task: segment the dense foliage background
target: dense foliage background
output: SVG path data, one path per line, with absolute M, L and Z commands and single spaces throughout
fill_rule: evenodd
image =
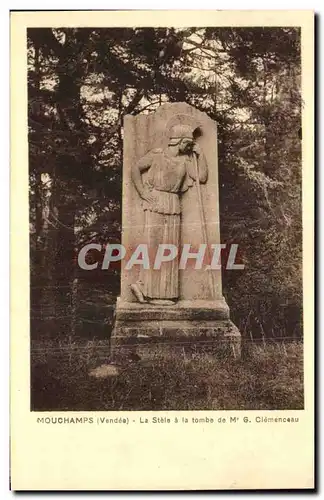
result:
M 28 29 L 29 150 L 30 197 L 31 321 L 32 339 L 107 336 L 112 320 L 113 306 L 119 291 L 119 270 L 81 271 L 77 264 L 77 250 L 88 242 L 119 242 L 121 228 L 122 124 L 124 115 L 152 111 L 163 102 L 184 101 L 205 112 L 218 123 L 219 141 L 221 239 L 225 243 L 238 242 L 245 271 L 223 271 L 224 294 L 230 306 L 233 319 L 247 339 L 302 337 L 301 311 L 302 303 L 301 262 L 302 240 L 301 202 L 301 160 L 300 33 L 298 28 L 206 28 L 174 29 L 169 28 L 65 29 Z

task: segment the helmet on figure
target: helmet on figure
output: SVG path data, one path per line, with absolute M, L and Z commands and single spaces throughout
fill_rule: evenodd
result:
M 193 128 L 187 125 L 183 125 L 179 124 L 172 127 L 170 131 L 170 139 L 177 139 L 177 140 L 186 138 L 187 139 L 193 140 Z
M 185 125 L 179 125 L 181 124 L 173 126 L 170 130 L 169 139 L 169 146 L 179 146 L 179 151 L 182 153 L 186 153 L 190 152 L 194 140 L 193 135 L 193 130 L 191 126 Z

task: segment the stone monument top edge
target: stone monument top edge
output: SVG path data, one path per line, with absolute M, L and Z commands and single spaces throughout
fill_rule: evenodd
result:
M 134 121 L 143 119 L 144 117 L 148 118 L 154 116 L 158 119 L 161 115 L 161 119 L 162 118 L 167 115 L 172 116 L 183 115 L 185 121 L 187 116 L 187 118 L 198 122 L 198 126 L 200 122 L 207 124 L 208 122 L 208 126 L 217 126 L 217 122 L 210 117 L 206 112 L 202 111 L 195 107 L 183 101 L 177 102 L 168 102 L 164 103 L 158 107 L 150 113 L 126 114 L 124 117 L 124 125 L 126 121 Z

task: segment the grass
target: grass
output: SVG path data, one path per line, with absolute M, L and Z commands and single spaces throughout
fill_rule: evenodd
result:
M 303 409 L 304 402 L 303 387 L 303 346 L 301 342 L 281 343 L 249 343 L 244 350 L 244 357 L 240 360 L 236 360 L 231 356 L 208 352 L 198 352 L 193 349 L 188 353 L 183 347 L 166 346 L 147 349 L 142 361 L 128 363 L 123 366 L 118 376 L 102 379 L 89 376 L 89 371 L 109 361 L 109 342 L 103 341 L 83 342 L 71 339 L 64 343 L 38 344 L 32 346 L 31 381 L 31 409 L 35 411 L 60 411 L 167 410 L 258 410 Z

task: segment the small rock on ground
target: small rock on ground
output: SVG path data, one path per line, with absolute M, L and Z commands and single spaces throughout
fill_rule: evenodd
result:
M 89 376 L 91 377 L 100 378 L 104 378 L 113 377 L 119 375 L 119 370 L 117 366 L 110 364 L 103 364 L 103 365 L 96 367 L 98 368 L 93 369 L 89 372 Z

